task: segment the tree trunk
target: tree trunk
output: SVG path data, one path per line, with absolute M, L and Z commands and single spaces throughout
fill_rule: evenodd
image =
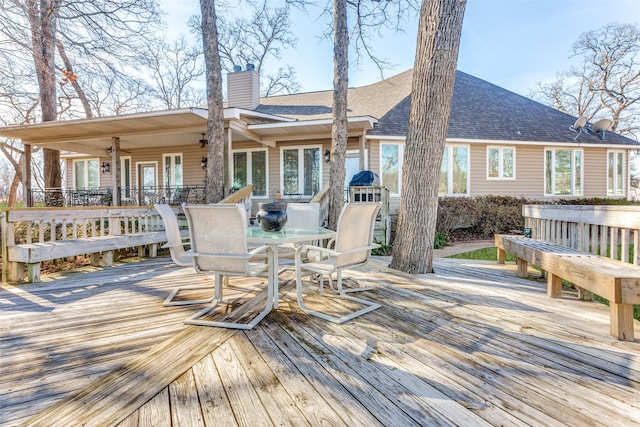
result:
M 206 171 L 206 203 L 216 203 L 224 198 L 224 149 L 225 145 L 224 128 L 222 86 L 222 74 L 218 44 L 217 19 L 215 5 L 215 0 L 200 0 L 202 19 L 202 32 L 206 71 L 206 78 L 208 113 L 208 155 Z
M 333 104 L 332 145 L 330 159 L 330 171 L 329 208 L 328 227 L 335 231 L 344 200 L 345 162 L 345 157 L 348 134 L 347 129 L 347 105 L 348 83 L 348 50 L 349 40 L 347 24 L 347 7 L 346 0 L 334 0 L 334 21 L 333 25 L 334 39 L 334 79 Z
M 56 1 L 41 0 L 40 2 L 29 2 L 29 15 L 32 32 L 32 46 L 35 68 L 39 89 L 42 117 L 43 122 L 57 120 L 56 78 L 55 74 L 56 10 Z M 45 188 L 61 188 L 61 172 L 59 151 L 50 149 L 43 149 L 44 169 L 44 182 Z
M 391 267 L 411 274 L 431 273 L 438 202 L 438 185 L 444 147 L 447 135 L 463 17 L 466 4 L 466 0 L 423 0 L 421 12 L 411 96 L 411 103 L 402 177 L 402 194 Z

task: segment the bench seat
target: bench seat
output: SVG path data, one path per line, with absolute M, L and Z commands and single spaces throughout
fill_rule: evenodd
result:
M 97 265 L 99 255 L 103 254 L 104 267 L 112 266 L 113 259 L 113 251 L 133 247 L 140 247 L 151 245 L 152 257 L 157 256 L 157 245 L 166 241 L 166 235 L 165 230 L 145 233 L 121 235 L 111 235 L 78 239 L 71 239 L 54 241 L 12 245 L 7 247 L 9 281 L 21 281 L 23 277 L 24 265 L 27 264 L 27 281 L 37 283 L 40 279 L 40 262 L 45 261 L 88 254 L 92 254 L 92 265 Z
M 640 270 L 639 266 L 592 254 L 585 253 L 574 249 L 540 240 L 532 239 L 521 236 L 495 235 L 495 244 L 498 249 L 498 262 L 504 263 L 505 252 L 511 252 L 516 258 L 519 276 L 526 277 L 529 263 L 538 266 L 547 273 L 547 295 L 552 298 L 560 298 L 562 291 L 562 278 L 579 287 L 579 296 L 583 299 L 590 299 L 590 293 L 594 293 L 608 300 L 610 308 L 610 330 L 615 339 L 634 341 L 633 304 L 640 304 Z

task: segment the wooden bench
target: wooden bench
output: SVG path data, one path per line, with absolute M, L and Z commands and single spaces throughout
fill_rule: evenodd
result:
M 104 207 L 100 208 L 40 208 L 8 209 L 3 212 L 2 224 L 3 264 L 3 281 L 15 282 L 24 281 L 25 264 L 27 268 L 27 282 L 36 282 L 40 280 L 40 262 L 80 255 L 91 255 L 91 265 L 99 265 L 101 257 L 105 267 L 112 266 L 114 250 L 130 248 L 138 248 L 138 254 L 143 257 L 148 249 L 150 257 L 156 257 L 158 245 L 166 241 L 163 223 L 154 207 Z
M 610 308 L 610 334 L 619 340 L 634 341 L 633 304 L 640 304 L 640 270 L 639 266 L 589 253 L 542 240 L 509 235 L 495 235 L 495 245 L 498 249 L 498 263 L 505 263 L 505 251 L 515 255 L 519 277 L 527 277 L 529 264 L 538 266 L 547 274 L 547 295 L 551 298 L 560 298 L 562 291 L 562 278 L 578 287 L 580 299 L 591 300 L 591 292 L 608 299 Z

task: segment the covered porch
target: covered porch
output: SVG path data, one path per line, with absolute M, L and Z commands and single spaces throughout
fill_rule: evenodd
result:
M 608 335 L 608 307 L 597 303 L 579 301 L 565 290 L 565 299 L 547 299 L 544 281 L 518 278 L 515 264 L 444 259 L 435 259 L 435 275 L 407 275 L 387 269 L 388 259 L 376 258 L 364 268 L 349 271 L 349 276 L 374 288 L 359 295 L 382 304 L 381 308 L 340 326 L 300 313 L 294 298 L 293 272 L 285 270 L 280 275 L 280 306 L 250 332 L 184 325 L 182 321 L 198 307 L 162 307 L 162 301 L 175 285 L 206 283 L 209 279 L 162 257 L 151 260 L 46 277 L 41 284 L 0 287 L 1 355 L 0 419 L 3 425 L 125 425 L 369 425 L 636 425 L 640 417 L 640 347 L 637 342 L 621 342 Z M 248 311 L 266 287 L 254 279 L 231 279 L 229 295 Z

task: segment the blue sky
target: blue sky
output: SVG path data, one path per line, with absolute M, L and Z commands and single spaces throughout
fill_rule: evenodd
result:
M 465 15 L 457 69 L 526 96 L 538 81 L 549 81 L 554 79 L 557 72 L 566 69 L 571 65 L 570 49 L 581 33 L 599 28 L 610 22 L 640 23 L 640 0 L 468 0 Z M 306 14 L 296 12 L 293 18 L 295 26 L 292 30 L 299 40 L 296 50 L 285 51 L 281 62 L 294 65 L 303 91 L 332 89 L 332 47 L 328 41 L 318 38 L 326 24 L 326 19 L 318 18 L 319 10 L 311 10 Z M 386 71 L 387 77 L 413 67 L 418 16 L 406 23 L 404 34 L 385 33 L 373 42 L 376 53 L 396 66 Z M 199 2 L 195 0 L 164 0 L 164 7 L 169 12 L 170 34 L 188 33 L 187 22 L 190 15 L 199 13 Z M 357 67 L 351 66 L 349 86 L 357 86 L 373 83 L 381 78 L 374 65 L 365 61 Z M 235 0 L 229 0 L 230 6 L 234 5 Z

